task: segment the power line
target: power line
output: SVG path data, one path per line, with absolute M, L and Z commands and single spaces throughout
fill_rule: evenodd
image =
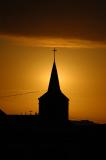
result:
M 0 98 L 8 98 L 12 97 L 21 96 L 29 94 L 33 94 L 38 92 L 42 92 L 40 91 L 34 91 L 30 92 L 27 92 L 16 94 L 4 96 L 0 96 Z

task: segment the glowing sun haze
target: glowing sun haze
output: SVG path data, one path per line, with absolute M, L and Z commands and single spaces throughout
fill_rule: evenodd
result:
M 59 77 L 61 89 L 70 99 L 69 114 L 70 119 L 86 119 L 101 122 L 106 122 L 106 111 L 105 107 L 106 103 L 105 99 L 106 93 L 105 78 L 106 69 L 105 71 L 106 66 L 105 62 L 106 58 L 106 48 L 62 48 L 57 48 L 56 61 Z M 2 43 L 0 46 L 1 51 L 0 52 L 0 96 L 4 96 L 9 95 L 20 93 L 36 91 L 36 93 L 28 94 L 21 96 L 5 98 L 0 98 L 0 103 L 1 109 L 10 114 L 21 114 L 19 113 L 25 114 L 25 111 L 28 115 L 31 109 L 33 113 L 38 112 L 38 97 L 42 95 L 48 89 L 48 85 L 51 71 L 53 63 L 53 57 L 52 48 L 40 47 L 33 47 L 18 45 L 10 45 Z
M 51 50 L 55 47 L 57 48 L 56 61 L 59 77 L 61 89 L 70 99 L 69 114 L 69 119 L 84 119 L 96 121 L 100 123 L 106 123 L 106 47 L 106 1 L 92 0 L 81 1 L 73 0 L 74 1 L 66 0 L 56 0 L 52 1 L 48 0 L 43 1 L 41 0 L 37 1 L 25 0 L 1 0 L 0 3 L 0 108 L 9 114 L 29 114 L 29 111 L 38 112 L 38 97 L 42 95 L 47 90 L 53 63 L 53 54 Z M 32 91 L 36 91 L 33 93 L 17 96 L 4 98 L 3 96 L 32 92 Z

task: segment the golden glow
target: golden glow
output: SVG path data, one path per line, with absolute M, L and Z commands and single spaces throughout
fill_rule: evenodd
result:
M 55 47 L 53 46 L 57 47 L 72 48 L 96 48 L 94 47 L 99 48 L 106 48 L 106 42 L 92 41 L 77 39 L 61 38 L 57 38 L 43 37 L 45 36 L 41 37 L 27 37 L 29 38 L 21 36 L 19 37 L 7 35 L 0 35 L 0 39 L 5 40 L 9 42 L 9 45 L 17 45 L 33 47 Z
M 48 47 L 35 47 L 29 43 L 26 39 L 23 45 L 23 39 L 19 46 L 19 41 L 11 40 L 7 38 L 7 42 L 5 39 L 1 39 L 0 44 L 0 95 L 8 95 L 16 93 L 20 93 L 32 91 L 38 91 L 34 94 L 31 94 L 22 96 L 7 98 L 6 99 L 0 98 L 0 103 L 1 109 L 10 114 L 16 114 L 25 113 L 25 111 L 28 115 L 31 109 L 33 113 L 38 111 L 38 97 L 42 95 L 48 88 L 49 78 L 50 80 L 50 75 L 53 63 L 53 59 L 52 48 Z M 57 48 L 56 61 L 59 77 L 61 89 L 70 99 L 70 119 L 86 119 L 101 122 L 106 122 L 106 87 L 105 82 L 106 76 L 106 66 L 105 62 L 106 58 L 106 48 L 94 48 L 90 47 L 86 48 L 81 47 L 77 48 L 67 48 L 63 47 Z M 49 38 L 45 43 L 49 43 L 49 47 L 51 42 L 50 43 Z M 36 42 L 33 40 L 33 44 Z M 61 43 L 61 40 L 58 42 Z M 14 41 L 14 43 L 11 42 Z

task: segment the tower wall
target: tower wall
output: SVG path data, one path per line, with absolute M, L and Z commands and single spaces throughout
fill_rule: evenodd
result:
M 67 123 L 68 119 L 68 100 L 67 100 L 64 98 L 63 97 L 59 98 L 58 97 L 54 99 L 53 97 L 48 97 L 47 99 L 47 97 L 44 99 L 39 99 L 39 114 L 42 120 L 42 121 L 52 124 L 63 124 Z

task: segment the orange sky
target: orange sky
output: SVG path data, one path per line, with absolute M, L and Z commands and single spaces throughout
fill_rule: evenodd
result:
M 84 1 L 56 0 L 52 1 L 48 0 L 43 1 L 41 0 L 37 1 L 15 0 L 6 0 L 4 1 L 0 1 L 0 108 L 9 114 L 28 114 L 32 109 L 33 114 L 38 111 L 38 97 L 42 95 L 47 90 L 53 62 L 53 55 L 51 50 L 55 47 L 58 49 L 56 60 L 60 83 L 62 91 L 70 98 L 69 115 L 70 119 L 83 119 L 92 120 L 101 123 L 106 123 L 106 47 L 106 1 L 88 0 Z M 31 92 L 36 90 L 36 93 L 32 93 L 14 97 L 2 98 L 5 96 L 17 94 L 21 94 L 25 92 Z
M 32 94 L 14 97 L 8 98 L 0 97 L 0 108 L 4 110 L 7 114 L 25 114 L 25 111 L 28 115 L 31 109 L 34 113 L 38 111 L 38 97 L 42 95 L 47 89 L 49 81 L 51 69 L 52 69 L 53 58 L 52 49 L 53 45 L 57 46 L 58 51 L 56 56 L 56 60 L 59 77 L 61 88 L 64 93 L 70 98 L 69 115 L 70 119 L 86 119 L 91 120 L 102 123 L 106 122 L 106 86 L 105 82 L 106 78 L 106 47 L 98 43 L 94 44 L 92 42 L 76 40 L 71 40 L 71 44 L 70 41 L 67 47 L 66 45 L 69 39 L 50 39 L 52 40 L 46 38 L 46 40 L 42 38 L 38 41 L 34 39 L 20 38 L 20 40 L 14 37 L 8 37 L 2 36 L 0 39 L 0 96 L 10 95 L 18 93 L 21 93 L 33 91 L 38 91 L 34 94 Z

